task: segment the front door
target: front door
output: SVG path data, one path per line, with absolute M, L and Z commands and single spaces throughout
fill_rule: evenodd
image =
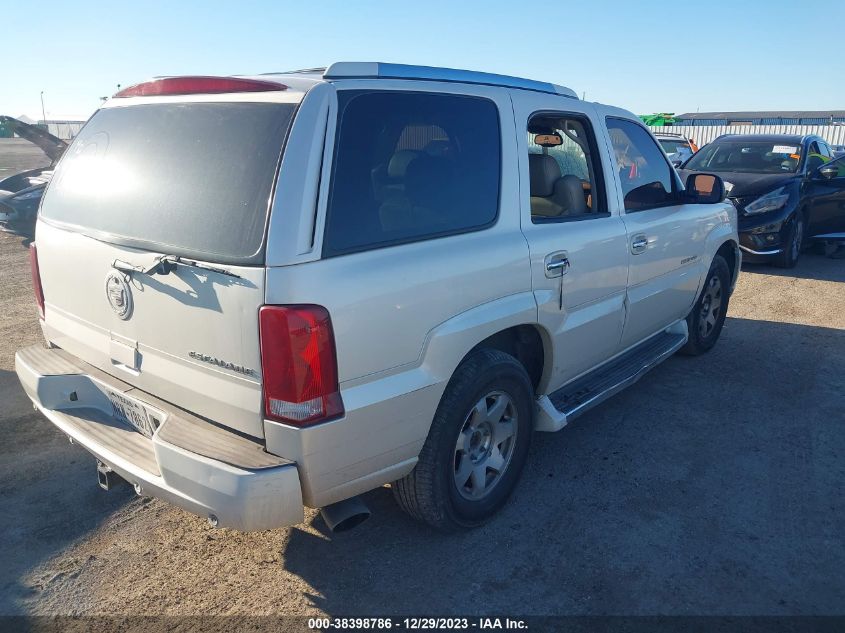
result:
M 610 157 L 602 134 L 597 141 L 595 130 L 601 129 L 593 105 L 565 97 L 515 90 L 513 97 L 517 126 L 521 191 L 521 225 L 530 250 L 533 290 L 538 306 L 540 322 L 554 342 L 554 363 L 546 391 L 552 391 L 610 358 L 618 349 L 624 318 L 624 305 L 628 268 L 627 238 L 624 224 L 615 206 L 616 192 L 607 189 L 606 182 L 612 179 Z
M 643 126 L 629 119 L 609 117 L 607 123 L 621 186 L 630 260 L 627 301 L 628 307 L 621 347 L 628 348 L 686 316 L 693 305 L 702 276 L 707 270 L 707 262 L 703 261 L 706 237 L 718 221 L 716 205 L 709 214 L 705 205 L 683 204 L 680 197 L 680 187 L 677 176 L 654 139 Z
M 840 157 L 823 166 L 825 173 L 837 169 L 830 177 L 818 172 L 811 173 L 805 184 L 805 195 L 809 201 L 808 206 L 809 229 L 812 236 L 838 235 L 838 239 L 845 239 L 845 157 Z

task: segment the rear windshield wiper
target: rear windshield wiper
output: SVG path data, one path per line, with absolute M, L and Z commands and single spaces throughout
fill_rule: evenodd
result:
M 217 273 L 236 278 L 241 278 L 240 276 L 228 270 L 212 266 L 178 256 L 172 255 L 162 255 L 155 258 L 154 263 L 149 267 L 137 266 L 127 262 L 115 259 L 112 263 L 112 267 L 117 270 L 127 274 L 138 273 L 146 275 L 166 275 L 171 273 L 180 265 L 199 269 Z

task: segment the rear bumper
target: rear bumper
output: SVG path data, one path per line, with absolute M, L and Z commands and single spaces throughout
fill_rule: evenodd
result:
M 303 503 L 297 466 L 294 462 L 266 453 L 261 444 L 221 428 L 161 401 L 56 349 L 35 346 L 18 351 L 15 360 L 16 371 L 26 392 L 38 409 L 59 429 L 134 486 L 141 495 L 160 498 L 201 516 L 216 519 L 216 525 L 244 531 L 263 530 L 300 523 L 303 519 Z M 120 393 L 154 412 L 162 422 L 150 440 L 115 417 L 105 389 Z

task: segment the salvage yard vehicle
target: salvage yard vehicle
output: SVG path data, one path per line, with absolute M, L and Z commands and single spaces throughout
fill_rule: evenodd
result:
M 648 129 L 629 111 L 579 100 L 572 90 L 553 84 L 485 73 L 393 64 L 342 62 L 321 70 L 243 77 L 165 77 L 123 89 L 92 116 L 64 156 L 42 202 L 31 262 L 45 344 L 18 351 L 15 370 L 34 405 L 63 432 L 96 457 L 99 481 L 105 489 L 124 479 L 141 495 L 160 497 L 207 518 L 212 525 L 257 531 L 300 522 L 304 506 L 319 508 L 331 529 L 351 528 L 369 513 L 357 495 L 389 483 L 402 509 L 442 531 L 483 524 L 505 503 L 524 468 L 533 431 L 557 431 L 679 350 L 695 355 L 709 350 L 719 337 L 740 266 L 735 212 L 718 177 L 696 173 L 683 184 Z
M 766 135 L 723 135 L 714 140 L 682 166 L 681 174 L 712 173 L 720 175 L 729 191 L 728 196 L 738 209 L 740 242 L 746 261 L 772 264 L 785 268 L 795 267 L 803 247 L 811 241 L 838 243 L 845 242 L 845 159 L 835 157 L 825 140 L 815 135 Z
M 654 133 L 654 135 L 669 158 L 674 167 L 679 167 L 693 155 L 698 149 L 697 145 L 691 140 L 680 134 L 673 134 L 661 132 Z
M 39 203 L 57 162 L 67 147 L 67 143 L 40 127 L 26 123 L 12 117 L 0 115 L 0 124 L 6 129 L 39 147 L 51 162 L 46 166 L 18 173 L 0 180 L 0 225 L 29 234 L 34 230 Z

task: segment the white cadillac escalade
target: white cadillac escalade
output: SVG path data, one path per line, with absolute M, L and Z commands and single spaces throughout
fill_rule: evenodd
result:
M 59 163 L 41 204 L 31 262 L 45 343 L 18 351 L 16 370 L 33 404 L 62 432 L 94 456 L 103 488 L 126 479 L 140 495 L 159 497 L 203 516 L 215 526 L 257 531 L 302 522 L 304 506 L 320 508 L 331 529 L 349 529 L 368 514 L 357 495 L 390 483 L 399 505 L 414 517 L 442 530 L 479 526 L 502 506 L 518 482 L 534 431 L 556 431 L 677 351 L 700 355 L 717 342 L 740 266 L 736 217 L 719 178 L 699 173 L 683 184 L 650 132 L 628 111 L 579 100 L 572 90 L 552 84 L 484 73 L 379 63 L 337 63 L 326 69 L 246 77 L 169 77 L 138 84 L 116 94 L 89 120 Z

